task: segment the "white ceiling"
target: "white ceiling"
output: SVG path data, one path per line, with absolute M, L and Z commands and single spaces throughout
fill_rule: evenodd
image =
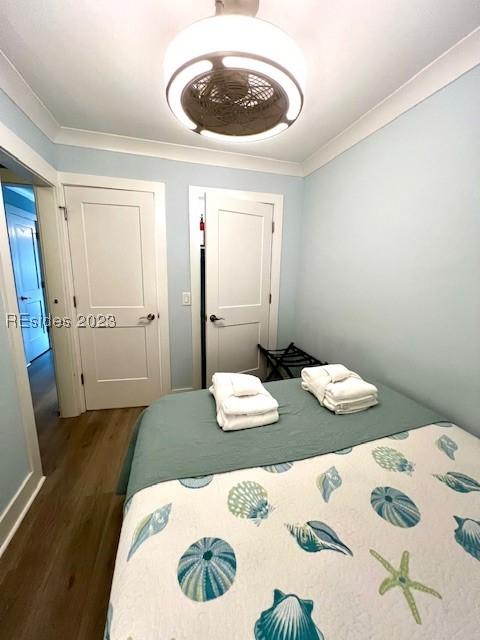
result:
M 283 160 L 301 162 L 371 109 L 480 24 L 480 2 L 476 0 L 321 0 L 260 0 L 259 17 L 275 23 L 295 38 L 303 49 L 307 60 L 308 76 L 304 109 L 299 119 L 289 130 L 273 139 L 252 144 L 227 144 L 209 141 L 183 128 L 172 116 L 165 101 L 162 67 L 164 50 L 174 35 L 188 24 L 214 13 L 214 0 L 79 0 L 2 0 L 0 6 L 0 47 L 61 126 L 116 134 L 157 141 L 237 152 Z

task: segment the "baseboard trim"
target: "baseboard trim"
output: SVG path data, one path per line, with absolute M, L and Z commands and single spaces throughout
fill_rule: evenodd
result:
M 181 393 L 196 390 L 192 387 L 186 387 L 184 388 L 179 388 L 171 389 L 171 393 Z
M 45 476 L 39 476 L 32 471 L 25 479 L 3 513 L 0 517 L 0 557 L 1 557 L 20 525 L 40 490 L 45 480 Z

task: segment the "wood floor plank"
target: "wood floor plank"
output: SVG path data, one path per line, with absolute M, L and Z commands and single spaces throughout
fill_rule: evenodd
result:
M 101 640 L 122 517 L 122 498 L 115 495 L 117 478 L 132 431 L 141 408 L 89 412 L 73 419 L 59 419 L 39 430 L 42 461 L 49 471 L 43 487 L 9 546 L 0 560 L 0 638 L 13 638 L 17 640 L 57 640 L 62 637 L 71 640 Z

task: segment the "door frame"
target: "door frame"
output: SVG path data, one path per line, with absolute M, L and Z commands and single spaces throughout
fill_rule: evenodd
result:
M 167 257 L 166 236 L 165 195 L 165 183 L 113 177 L 63 172 L 58 172 L 58 198 L 61 208 L 65 210 L 66 204 L 64 187 L 69 186 L 74 186 L 132 191 L 138 191 L 152 193 L 154 197 L 156 233 L 155 241 L 157 262 L 156 267 L 156 279 L 157 301 L 160 317 L 157 323 L 160 365 L 160 385 L 159 396 L 171 392 L 170 345 L 169 332 Z M 74 340 L 74 353 L 76 373 L 76 379 L 75 384 L 82 412 L 87 410 L 84 391 L 81 381 L 82 368 L 79 333 L 76 327 L 72 332 Z M 74 289 L 72 264 L 68 239 L 68 221 L 64 219 L 64 226 L 68 256 L 68 279 L 71 290 L 70 302 L 71 306 L 69 317 L 74 317 L 75 311 L 73 304 Z
M 0 516 L 0 556 L 1 556 L 41 487 L 44 481 L 31 394 L 24 351 L 23 340 L 21 329 L 17 326 L 7 329 L 8 339 L 13 362 L 13 373 L 18 392 L 21 420 L 24 433 L 29 466 L 27 474 L 3 512 Z M 0 289 L 3 293 L 5 308 L 6 312 L 19 314 L 18 303 L 8 237 L 8 232 L 2 196 L 0 200 Z M 1 323 L 6 320 L 1 318 Z
M 38 226 L 43 262 L 45 281 L 45 298 L 50 314 L 60 317 L 71 316 L 67 302 L 71 299 L 71 291 L 68 281 L 68 259 L 64 229 L 62 224 L 63 216 L 59 213 L 57 197 L 58 187 L 58 175 L 56 170 L 23 141 L 0 123 L 0 147 L 4 158 L 3 162 L 10 168 L 0 170 L 0 176 L 6 183 L 17 184 L 28 184 L 34 187 Z M 50 335 L 55 364 L 56 382 L 60 412 L 62 417 L 72 417 L 81 414 L 81 406 L 75 383 L 76 374 L 72 331 L 52 326 Z M 26 438 L 38 440 L 34 421 L 32 425 L 25 425 Z M 27 396 L 22 394 L 21 402 L 29 405 L 33 404 L 29 386 Z M 5 218 L 5 228 L 0 220 L 0 236 L 7 231 Z M 7 260 L 5 249 L 0 248 L 0 254 Z M 9 303 L 10 308 L 17 313 L 18 308 Z M 6 287 L 10 288 L 10 283 L 7 277 Z
M 0 556 L 2 555 L 42 486 L 44 480 L 30 387 L 25 359 L 23 340 L 21 329 L 17 326 L 8 328 L 8 341 L 13 363 L 12 373 L 18 394 L 21 424 L 25 440 L 29 468 L 26 475 L 0 516 Z M 7 163 L 10 169 L 1 169 L 0 181 L 5 178 L 11 183 L 10 177 L 20 178 L 15 182 L 41 185 L 53 192 L 57 172 L 27 144 L 0 122 L 0 150 L 2 154 L 2 163 Z M 9 243 L 7 223 L 2 196 L 0 200 L 0 288 L 7 312 L 19 314 L 18 303 Z
M 273 209 L 274 232 L 272 238 L 271 273 L 271 288 L 272 300 L 270 306 L 267 349 L 275 349 L 277 345 L 281 261 L 283 226 L 283 208 L 284 196 L 281 194 L 196 186 L 189 185 L 189 223 L 190 245 L 190 278 L 191 300 L 192 344 L 192 383 L 193 389 L 201 389 L 201 332 L 200 309 L 200 254 L 199 231 L 199 209 L 203 206 L 204 219 L 208 225 L 205 206 L 205 195 L 212 194 L 246 200 L 260 202 L 271 205 Z

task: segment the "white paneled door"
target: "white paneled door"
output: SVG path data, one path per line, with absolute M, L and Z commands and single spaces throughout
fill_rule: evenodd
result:
M 271 262 L 273 205 L 247 200 L 236 199 L 216 194 L 207 194 L 206 243 L 206 352 L 207 386 L 214 372 L 222 371 L 247 373 L 262 376 L 264 372 L 257 344 L 267 345 L 270 303 Z
M 27 364 L 49 349 L 50 345 L 45 318 L 45 305 L 36 224 L 35 220 L 30 217 L 24 217 L 21 210 L 6 203 L 7 221 L 10 245 L 19 309 L 21 316 L 22 333 Z
M 156 219 L 153 193 L 111 189 L 69 186 L 65 188 L 69 235 L 75 294 L 79 338 L 87 409 L 97 409 L 148 405 L 161 394 L 156 266 Z

